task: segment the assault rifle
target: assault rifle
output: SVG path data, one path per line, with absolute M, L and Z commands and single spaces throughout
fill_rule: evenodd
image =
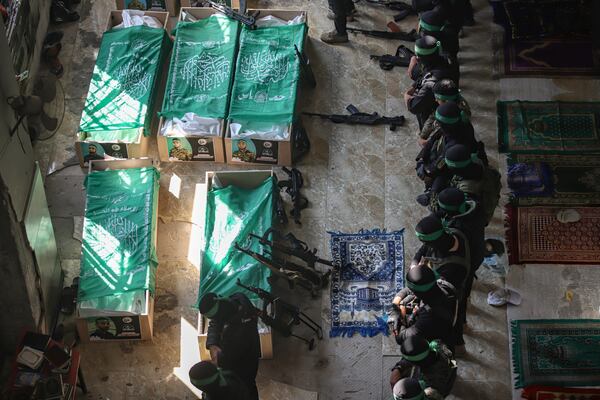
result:
M 294 288 L 296 283 L 300 286 L 310 291 L 312 296 L 316 298 L 318 290 L 324 288 L 327 284 L 331 271 L 324 274 L 311 268 L 283 260 L 276 259 L 269 253 L 265 253 L 273 259 L 269 259 L 263 255 L 242 247 L 237 242 L 233 245 L 237 250 L 248 255 L 267 267 L 276 275 L 285 278 L 288 282 L 290 289 Z
M 370 59 L 373 60 L 379 61 L 379 65 L 381 69 L 386 70 L 391 70 L 395 66 L 408 67 L 410 63 L 410 59 L 415 55 L 412 51 L 403 45 L 399 45 L 394 56 L 386 54 L 380 56 L 374 55 L 370 55 Z
M 416 296 L 411 294 L 404 298 L 398 305 L 392 304 L 388 312 L 388 324 L 390 325 L 395 336 L 398 336 L 403 327 L 406 328 L 410 327 L 412 324 L 410 320 L 414 310 L 420 301 Z
M 278 182 L 279 189 L 285 189 L 286 193 L 288 193 L 292 199 L 293 207 L 289 214 L 293 217 L 296 224 L 301 225 L 300 219 L 302 210 L 308 207 L 309 203 L 308 199 L 300 193 L 300 190 L 303 186 L 303 177 L 300 171 L 295 168 L 289 169 L 282 166 L 282 170 L 288 175 L 289 179 Z
M 237 285 L 247 290 L 256 294 L 259 298 L 263 300 L 262 309 L 256 308 L 257 314 L 263 321 L 267 325 L 271 327 L 285 337 L 294 337 L 299 339 L 308 344 L 310 350 L 314 349 L 314 338 L 309 339 L 293 334 L 293 326 L 302 323 L 312 330 L 320 341 L 323 337 L 322 327 L 318 324 L 296 306 L 289 303 L 260 288 L 251 286 L 246 286 L 237 278 Z
M 291 233 L 282 236 L 280 232 L 271 228 L 270 228 L 261 236 L 250 234 L 249 236 L 257 239 L 261 245 L 270 247 L 274 250 L 287 255 L 296 257 L 304 261 L 310 268 L 315 269 L 315 263 L 319 263 L 333 267 L 333 262 L 321 258 L 316 255 L 317 251 L 316 247 L 310 250 L 306 242 L 300 240 Z M 272 233 L 272 240 L 268 239 Z
M 251 15 L 246 14 L 235 11 L 232 8 L 225 5 L 216 3 L 210 0 L 205 0 L 209 5 L 212 8 L 222 13 L 228 17 L 237 21 L 245 25 L 250 29 L 256 29 L 256 18 L 259 14 L 258 11 Z
M 414 29 L 407 33 L 402 31 L 396 32 L 385 31 L 371 30 L 366 30 L 357 28 L 347 27 L 347 31 L 353 33 L 361 33 L 367 36 L 375 37 L 380 38 L 397 40 L 410 41 L 414 42 L 420 37 L 416 30 Z
M 313 88 L 317 86 L 316 78 L 315 77 L 312 68 L 308 59 L 304 54 L 300 52 L 296 44 L 294 44 L 294 48 L 297 56 L 299 60 L 302 73 L 310 87 Z
M 383 6 L 390 9 L 395 10 L 410 10 L 414 11 L 412 5 L 400 1 L 388 0 L 365 0 L 366 2 L 371 4 Z
M 361 125 L 389 125 L 391 130 L 394 131 L 398 126 L 402 126 L 406 120 L 404 116 L 389 117 L 381 116 L 376 112 L 369 114 L 360 112 L 354 105 L 350 104 L 345 109 L 350 112 L 350 115 L 329 114 L 325 114 L 305 112 L 303 114 L 311 116 L 317 116 L 331 121 L 334 123 L 339 123 Z
M 274 200 L 275 204 L 275 211 L 278 221 L 279 225 L 287 225 L 288 221 L 287 213 L 284 206 L 283 200 L 280 193 L 277 193 Z

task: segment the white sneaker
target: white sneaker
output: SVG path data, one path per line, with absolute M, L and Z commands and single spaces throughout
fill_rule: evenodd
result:
M 563 209 L 558 212 L 556 216 L 558 221 L 564 224 L 578 222 L 581 218 L 581 216 L 577 210 L 573 209 Z

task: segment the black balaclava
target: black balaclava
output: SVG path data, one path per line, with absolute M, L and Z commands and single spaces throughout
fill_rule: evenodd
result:
M 446 232 L 444 227 L 440 218 L 432 214 L 424 218 L 416 225 L 415 230 L 416 234 L 420 241 L 435 249 L 444 253 L 448 252 L 450 248 L 454 245 L 454 237 Z
M 420 382 L 414 378 L 405 378 L 400 380 L 394 385 L 393 392 L 393 396 L 394 400 L 425 400 L 425 394 Z
M 237 312 L 237 306 L 231 299 L 219 297 L 217 294 L 209 292 L 201 298 L 199 305 L 199 310 L 202 315 L 209 319 L 213 319 L 224 322 L 228 322 Z
M 425 339 L 417 335 L 412 335 L 405 338 L 400 346 L 401 348 L 402 357 L 413 364 L 420 366 L 429 366 L 437 359 L 437 353 L 433 350 L 437 346 L 437 342 L 432 342 L 432 345 Z
M 197 388 L 211 396 L 215 396 L 220 394 L 226 384 L 226 382 L 221 372 L 212 362 L 206 361 L 201 361 L 190 368 L 189 374 L 190 382 Z
M 448 216 L 453 216 L 465 213 L 468 209 L 468 205 L 466 201 L 465 193 L 458 189 L 453 187 L 442 190 L 438 195 L 438 204 L 439 208 L 445 212 Z
M 439 11 L 441 10 L 434 9 L 427 11 L 423 12 L 420 16 L 419 24 L 420 30 L 423 34 L 432 36 L 437 37 L 441 33 L 444 28 L 445 24 L 445 16 Z
M 460 140 L 460 137 L 462 125 L 462 112 L 456 103 L 452 101 L 448 101 L 438 106 L 435 112 L 435 117 L 441 127 L 443 134 L 456 140 Z
M 438 1 L 434 0 L 412 0 L 412 5 L 413 9 L 419 13 L 426 11 L 431 10 L 437 5 Z
M 450 79 L 442 79 L 435 84 L 433 88 L 433 92 L 436 99 L 441 100 L 458 102 L 460 99 L 460 92 L 455 82 Z
M 475 158 L 466 146 L 462 145 L 454 145 L 446 150 L 445 157 L 445 163 L 453 174 L 466 179 L 477 179 L 481 178 L 483 171 L 482 166 L 473 162 Z
M 406 285 L 415 295 L 417 297 L 429 305 L 434 305 L 443 300 L 443 294 L 437 284 L 437 278 L 435 272 L 430 268 L 424 265 L 418 265 L 418 266 L 411 268 L 407 274 L 406 279 Z
M 431 68 L 441 63 L 442 59 L 440 55 L 440 50 L 441 44 L 435 37 L 426 35 L 416 40 L 415 45 L 415 53 L 423 65 L 427 68 Z

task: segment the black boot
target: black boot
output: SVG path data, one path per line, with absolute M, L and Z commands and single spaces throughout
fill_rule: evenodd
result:
M 78 13 L 69 9 L 66 5 L 64 1 L 60 0 L 53 0 L 51 7 L 51 21 L 56 24 L 77 21 L 80 17 Z

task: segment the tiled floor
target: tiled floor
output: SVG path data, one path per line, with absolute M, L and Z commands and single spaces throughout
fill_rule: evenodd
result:
M 179 379 L 196 357 L 195 338 L 196 313 L 193 308 L 197 296 L 200 231 L 193 218 L 197 190 L 203 185 L 205 170 L 232 168 L 224 165 L 162 163 L 158 239 L 159 268 L 157 282 L 154 341 L 146 343 L 83 345 L 83 366 L 90 389 L 88 399 L 191 399 L 195 396 Z M 305 193 L 312 205 L 302 213 L 302 227 L 290 224 L 288 228 L 328 257 L 328 230 L 352 232 L 364 228 L 405 229 L 406 259 L 417 247 L 417 240 L 412 233 L 414 225 L 425 213 L 413 200 L 422 188 L 414 172 L 414 157 L 418 151 L 415 139 L 416 121 L 407 115 L 407 125 L 393 132 L 384 127 L 363 127 L 329 124 L 318 119 L 304 118 L 312 143 L 311 154 L 298 165 L 306 180 Z M 376 111 L 386 115 L 408 114 L 401 99 L 409 81 L 402 67 L 386 73 L 368 58 L 369 54 L 394 53 L 397 42 L 352 35 L 350 44 L 336 47 L 326 46 L 317 38 L 333 25 L 326 17 L 326 0 L 278 0 L 250 2 L 259 8 L 291 8 L 308 10 L 310 30 L 309 51 L 319 84 L 318 88 L 303 93 L 303 110 L 341 113 L 349 102 L 366 111 Z M 310 353 L 297 341 L 274 337 L 275 359 L 261 362 L 259 381 L 264 399 L 313 398 L 310 393 L 275 395 L 281 388 L 271 380 L 319 393 L 319 399 L 386 399 L 390 397 L 388 380 L 389 368 L 397 359 L 397 349 L 386 337 L 325 339 Z M 510 398 L 506 310 L 489 307 L 485 301 L 487 291 L 505 284 L 502 279 L 484 271 L 475 284 L 467 334 L 468 356 L 459 361 L 459 376 L 452 399 L 479 399 L 502 400 Z M 66 68 L 62 80 L 67 98 L 67 114 L 61 131 L 52 140 L 38 144 L 37 149 L 43 167 L 53 172 L 74 154 L 73 142 L 100 40 L 113 0 L 82 0 L 80 7 L 81 23 L 62 26 L 66 33 L 61 58 Z M 461 52 L 463 93 L 472 105 L 476 130 L 486 144 L 493 164 L 498 163 L 495 141 L 495 101 L 499 96 L 499 82 L 493 78 L 491 9 L 484 0 L 474 1 L 478 25 L 466 30 Z M 77 269 L 80 243 L 73 239 L 73 216 L 82 216 L 84 211 L 83 172 L 77 167 L 70 167 L 45 178 L 63 269 Z M 360 2 L 356 26 L 382 29 L 394 12 Z M 298 299 L 312 316 L 322 317 L 325 330 L 329 325 L 329 293 L 316 300 Z M 182 180 L 180 196 L 176 197 L 168 190 L 171 177 L 176 175 Z M 489 232 L 501 236 L 501 214 L 499 209 Z M 401 26 L 408 30 L 416 22 L 412 16 Z M 151 154 L 157 158 L 154 142 Z

